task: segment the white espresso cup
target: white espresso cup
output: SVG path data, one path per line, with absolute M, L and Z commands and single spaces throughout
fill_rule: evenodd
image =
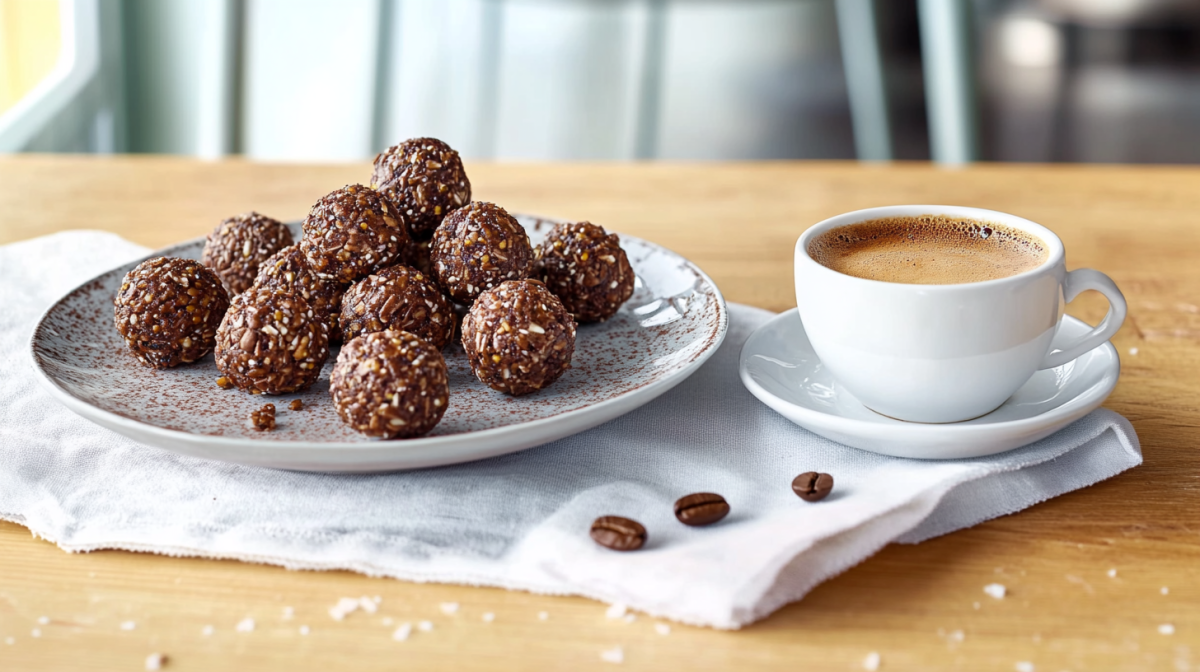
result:
M 999 407 L 1039 370 L 1062 366 L 1108 340 L 1120 327 L 1126 315 L 1126 300 L 1109 276 L 1091 269 L 1066 271 L 1062 241 L 1040 224 L 1010 214 L 968 207 L 908 205 L 866 209 L 839 215 L 816 224 L 801 235 L 795 247 L 795 280 L 798 310 L 811 345 L 833 378 L 867 407 L 883 415 L 912 422 L 949 423 L 980 417 Z M 820 233 L 872 219 L 934 215 L 1001 224 L 1033 235 L 1044 243 L 1048 256 L 1039 267 L 1004 278 L 958 284 L 904 284 L 853 277 L 825 267 L 809 256 L 809 245 Z M 1110 304 L 1106 317 L 1086 335 L 1051 353 L 1051 344 L 1062 318 L 1065 304 L 1087 289 L 1105 294 Z

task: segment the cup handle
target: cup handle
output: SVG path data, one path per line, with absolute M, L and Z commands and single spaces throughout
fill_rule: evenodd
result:
M 1103 343 L 1113 336 L 1123 324 L 1127 311 L 1127 306 L 1125 298 L 1114 282 L 1105 274 L 1092 269 L 1078 269 L 1067 273 L 1063 286 L 1064 300 L 1070 302 L 1085 290 L 1096 290 L 1105 296 L 1109 303 L 1109 309 L 1103 320 L 1087 334 L 1066 348 L 1050 352 L 1040 365 L 1039 370 L 1057 367 L 1073 360 Z

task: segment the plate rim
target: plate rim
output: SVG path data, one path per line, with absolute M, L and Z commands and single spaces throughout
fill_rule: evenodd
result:
M 898 421 L 894 424 L 876 423 L 825 412 L 796 404 L 773 393 L 760 385 L 750 374 L 748 360 L 753 354 L 749 350 L 761 333 L 794 316 L 804 329 L 798 317 L 798 308 L 792 308 L 773 317 L 750 334 L 739 353 L 739 378 L 751 394 L 774 410 L 774 406 L 767 399 L 787 407 L 791 412 L 816 426 L 850 434 L 885 431 L 901 435 L 901 440 L 911 441 L 932 434 L 966 436 L 1037 429 L 1052 425 L 1063 417 L 1069 416 L 1083 407 L 1085 413 L 1101 405 L 1114 389 L 1119 378 L 1121 365 L 1119 355 L 1110 340 L 1096 347 L 1107 351 L 1114 363 L 1115 370 L 1111 376 L 1106 375 L 1103 384 L 1091 386 L 1087 391 L 1048 411 L 1025 418 L 982 424 L 949 423 L 935 424 Z M 1087 323 L 1069 315 L 1064 315 L 1062 320 L 1092 328 Z
M 245 447 L 249 460 L 237 461 L 211 456 L 206 458 L 245 464 L 259 464 L 254 458 L 256 454 L 284 451 L 308 451 L 342 450 L 353 451 L 363 457 L 353 462 L 327 465 L 322 471 L 353 468 L 356 462 L 388 459 L 386 455 L 410 447 L 414 453 L 422 449 L 434 450 L 471 442 L 493 443 L 525 434 L 536 434 L 552 425 L 569 425 L 591 416 L 599 416 L 598 421 L 535 444 L 487 451 L 479 456 L 435 463 L 446 464 L 466 462 L 521 451 L 573 435 L 618 417 L 651 401 L 688 378 L 721 347 L 728 333 L 729 315 L 727 303 L 718 285 L 694 262 L 669 248 L 635 236 L 612 231 L 627 240 L 663 251 L 675 257 L 711 287 L 717 310 L 717 320 L 711 342 L 694 357 L 668 376 L 595 403 L 546 417 L 486 429 L 429 437 L 400 440 L 381 440 L 325 442 L 260 439 L 199 434 L 152 425 L 99 407 L 76 396 L 66 389 L 45 370 L 37 351 L 37 343 L 49 316 L 69 297 L 104 276 L 130 264 L 134 265 L 179 247 L 204 242 L 205 236 L 185 240 L 150 252 L 139 258 L 116 265 L 77 284 L 50 303 L 35 322 L 27 342 L 26 354 L 39 381 L 59 402 L 78 415 L 140 443 L 176 453 L 195 454 L 170 444 L 179 443 L 228 449 Z M 556 223 L 563 220 L 521 213 L 513 217 Z M 164 442 L 151 444 L 133 437 L 129 432 L 151 436 Z M 319 457 L 301 454 L 287 460 L 295 462 Z M 623 405 L 640 398 L 645 400 L 621 411 Z M 399 466 L 390 469 L 422 468 Z

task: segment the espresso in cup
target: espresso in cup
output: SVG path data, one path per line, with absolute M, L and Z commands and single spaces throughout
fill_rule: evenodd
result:
M 890 217 L 865 221 L 831 229 L 812 239 L 807 250 L 812 259 L 832 270 L 855 277 L 902 284 L 958 284 L 978 282 L 1014 276 L 1041 266 L 1048 259 L 1048 249 L 1044 242 L 1032 234 L 1002 224 L 971 219 L 928 215 L 915 217 Z
M 1110 278 L 1092 269 L 1066 270 L 1062 241 L 1044 226 L 1011 214 L 959 206 L 903 205 L 846 213 L 813 225 L 800 236 L 795 246 L 795 283 L 798 309 L 807 342 L 836 381 L 867 408 L 887 417 L 916 422 L 939 423 L 967 421 L 997 409 L 1039 370 L 1060 367 L 1104 343 L 1117 331 L 1127 312 L 1124 298 Z M 1088 333 L 1052 348 L 1065 303 L 1086 290 L 1098 290 L 1110 300 L 1109 314 Z

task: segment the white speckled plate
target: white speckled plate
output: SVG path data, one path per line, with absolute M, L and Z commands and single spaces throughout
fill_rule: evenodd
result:
M 609 322 L 579 326 L 572 368 L 551 386 L 535 394 L 514 398 L 487 388 L 473 376 L 460 345 L 452 344 L 444 352 L 450 372 L 450 406 L 440 424 L 425 438 L 391 441 L 370 440 L 342 425 L 328 394 L 329 371 L 337 355 L 333 351 L 318 383 L 303 393 L 267 397 L 220 389 L 214 382 L 219 375 L 211 354 L 193 364 L 162 371 L 144 367 L 128 353 L 113 325 L 112 297 L 122 278 L 138 261 L 112 269 L 77 288 L 52 305 L 36 326 L 31 342 L 34 366 L 51 392 L 70 409 L 95 423 L 149 445 L 194 456 L 245 464 L 310 471 L 368 472 L 420 468 L 482 459 L 533 447 L 586 430 L 642 406 L 684 380 L 718 348 L 726 333 L 728 317 L 724 299 L 712 281 L 691 262 L 662 247 L 624 235 L 620 239 L 638 279 L 633 296 Z M 261 434 L 249 427 L 248 414 L 269 401 L 277 407 L 277 430 Z M 201 238 L 150 254 L 198 259 L 205 241 Z M 535 246 L 554 222 L 519 215 Z M 304 410 L 289 411 L 288 402 L 303 399 Z
M 1115 387 L 1121 368 L 1115 348 L 1107 342 L 1060 367 L 1039 371 L 998 409 L 978 418 L 958 423 L 930 424 L 904 422 L 872 412 L 833 379 L 811 347 L 796 308 L 773 318 L 750 335 L 740 353 L 739 371 L 742 382 L 753 395 L 791 421 L 819 435 L 861 449 L 892 456 L 923 459 L 964 459 L 994 454 L 1027 445 L 1058 431 L 1101 405 Z M 1079 338 L 1092 327 L 1070 316 L 1065 316 L 1055 337 L 1055 347 Z

